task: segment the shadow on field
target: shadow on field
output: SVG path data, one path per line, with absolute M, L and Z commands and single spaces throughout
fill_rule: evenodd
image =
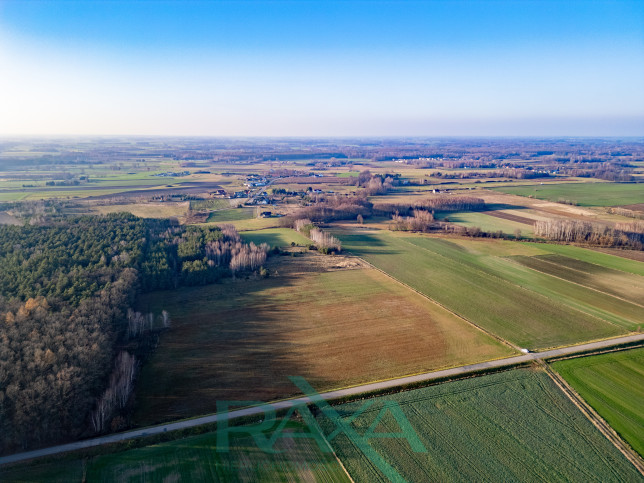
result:
M 289 331 L 295 330 L 306 331 L 306 322 L 293 324 L 294 319 L 301 321 L 303 314 L 293 306 L 292 297 L 296 285 L 302 283 L 302 274 L 285 272 L 274 278 L 233 281 L 201 287 L 182 288 L 174 291 L 158 292 L 142 297 L 139 310 L 157 312 L 168 310 L 172 318 L 172 328 L 161 336 L 160 342 L 151 358 L 145 363 L 137 380 L 134 422 L 140 426 L 217 411 L 217 401 L 247 400 L 266 401 L 298 394 L 298 389 L 289 381 L 288 376 L 303 376 L 318 386 L 322 381 L 318 373 L 314 379 L 302 361 Z M 297 297 L 303 303 L 314 302 L 315 293 Z
M 485 210 L 488 211 L 513 210 L 523 210 L 527 209 L 527 208 L 523 206 L 501 203 L 492 203 L 484 205 L 486 206 Z

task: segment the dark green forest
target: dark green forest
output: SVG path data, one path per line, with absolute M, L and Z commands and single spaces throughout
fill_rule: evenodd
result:
M 170 220 L 144 220 L 128 214 L 63 218 L 42 226 L 0 226 L 0 452 L 16 451 L 90 435 L 110 428 L 110 419 L 121 416 L 107 404 L 120 399 L 119 408 L 126 407 L 136 367 L 136 358 L 125 351 L 138 346 L 131 340 L 155 329 L 155 323 L 132 311 L 138 294 L 145 291 L 211 283 L 238 272 L 258 269 L 266 260 L 267 247 L 244 244 L 233 227 L 183 227 Z M 167 313 L 162 315 L 162 327 L 168 327 Z

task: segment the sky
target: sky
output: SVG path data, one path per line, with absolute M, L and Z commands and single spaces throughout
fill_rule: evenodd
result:
M 559 1 L 555 0 L 423 1 L 197 1 L 157 2 L 0 0 L 0 135 L 146 135 L 239 136 L 644 136 L 644 1 Z

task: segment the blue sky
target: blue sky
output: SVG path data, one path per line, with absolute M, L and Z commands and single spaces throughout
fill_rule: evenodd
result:
M 124 2 L 0 1 L 0 134 L 131 134 L 241 136 L 476 135 L 644 135 L 644 1 L 395 1 L 296 1 Z

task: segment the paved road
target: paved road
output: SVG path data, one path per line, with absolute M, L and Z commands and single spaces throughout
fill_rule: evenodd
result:
M 526 354 L 507 358 L 405 377 L 322 393 L 319 396 L 326 400 L 330 400 L 393 388 L 400 386 L 460 375 L 492 368 L 500 368 L 539 359 L 545 359 L 588 351 L 601 349 L 623 344 L 644 341 L 644 333 L 628 336 L 540 352 Z M 270 410 L 287 409 L 295 405 L 311 402 L 309 398 L 305 396 L 297 398 L 202 417 L 95 438 L 47 448 L 0 457 L 0 465 L 87 448 L 95 446 L 153 435 L 175 430 L 184 429 L 216 422 L 220 420 L 238 418 L 248 416 L 261 415 Z

